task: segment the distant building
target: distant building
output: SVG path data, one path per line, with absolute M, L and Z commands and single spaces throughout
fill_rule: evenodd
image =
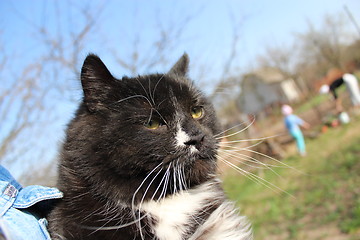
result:
M 278 69 L 272 68 L 263 68 L 259 70 L 244 76 L 241 85 L 241 92 L 239 102 L 242 112 L 249 114 L 257 114 L 260 112 L 269 110 L 273 106 L 284 102 L 289 103 L 295 102 L 300 99 L 300 92 L 298 87 L 294 80 L 290 78 L 285 77 Z

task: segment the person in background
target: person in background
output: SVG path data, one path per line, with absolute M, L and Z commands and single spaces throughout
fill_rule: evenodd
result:
M 298 151 L 301 156 L 306 156 L 306 148 L 304 139 L 300 126 L 306 129 L 307 129 L 311 126 L 309 124 L 300 118 L 296 115 L 293 114 L 293 109 L 288 105 L 283 105 L 281 111 L 282 109 L 282 113 L 284 116 L 284 122 L 287 129 L 291 136 L 295 139 L 297 148 Z
M 324 94 L 329 92 L 330 91 L 334 98 L 335 99 L 336 109 L 339 113 L 343 111 L 343 109 L 341 101 L 336 92 L 336 88 L 337 89 L 345 83 L 351 99 L 352 105 L 357 108 L 360 107 L 360 92 L 357 79 L 354 74 L 349 73 L 345 73 L 339 78 L 335 80 L 329 85 L 322 85 L 319 92 Z

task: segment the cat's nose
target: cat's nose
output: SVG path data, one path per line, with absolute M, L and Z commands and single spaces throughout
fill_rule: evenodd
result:
M 205 135 L 203 134 L 199 134 L 201 135 L 191 136 L 189 140 L 184 143 L 184 144 L 188 146 L 192 146 L 196 147 L 196 149 L 200 150 L 200 148 L 202 145 L 204 141 L 205 137 Z

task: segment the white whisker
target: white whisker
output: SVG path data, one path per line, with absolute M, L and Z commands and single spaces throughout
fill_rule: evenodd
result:
M 135 209 L 135 197 L 137 193 L 138 193 L 142 186 L 145 182 L 150 176 L 154 171 L 162 165 L 162 163 L 159 164 L 150 172 L 148 174 L 141 183 L 134 193 L 132 199 L 132 209 Z
M 307 174 L 303 172 L 285 163 L 278 160 L 277 159 L 262 153 L 246 148 L 245 148 L 242 150 L 257 154 L 258 155 L 262 156 L 271 160 L 275 161 L 275 162 L 287 167 L 300 173 L 305 175 Z
M 213 136 L 216 138 L 216 137 L 221 135 L 224 134 L 224 133 L 236 128 L 237 127 L 244 125 L 246 123 L 242 123 L 238 124 L 221 132 Z
M 266 164 L 258 160 L 257 159 L 247 155 L 239 153 L 233 154 L 233 152 L 222 152 L 227 155 L 225 156 L 231 157 L 231 160 L 234 160 L 247 166 L 262 169 L 266 169 L 264 168 L 271 170 L 271 167 L 278 167 L 275 165 Z M 262 167 L 261 167 L 249 164 L 249 163 L 253 163 L 254 164 L 264 166 Z
M 169 181 L 170 171 L 170 170 L 172 163 L 170 163 L 165 173 L 165 177 L 166 175 L 165 179 L 164 186 L 161 193 L 160 194 L 159 198 L 156 200 L 158 201 L 163 197 L 165 196 Z
M 160 173 L 161 173 L 161 169 L 154 177 L 148 185 L 142 197 L 139 205 L 138 208 L 141 209 L 142 204 L 145 198 L 148 191 L 152 184 Z M 156 194 L 156 193 L 157 192 L 153 193 Z
M 84 228 L 85 229 L 91 230 L 95 230 L 95 232 L 99 230 L 115 230 L 127 227 L 137 223 L 141 220 L 147 216 L 147 214 L 146 214 L 142 216 L 138 219 L 135 219 L 134 221 L 126 223 L 126 224 L 119 225 L 115 226 L 105 227 L 96 227 L 80 225 L 80 227 Z
M 150 188 L 152 184 L 160 173 L 161 173 L 161 169 L 160 169 L 150 182 L 145 190 L 143 195 L 138 206 L 138 219 L 142 218 L 141 217 L 141 208 L 147 193 Z M 143 235 L 142 230 L 141 223 L 139 220 L 138 224 L 140 232 L 140 235 L 143 240 Z M 156 194 L 156 193 L 157 192 L 153 193 Z
M 158 85 L 164 77 L 166 75 L 163 74 L 157 82 L 154 87 L 152 97 L 153 95 L 153 100 L 155 97 L 155 92 L 157 88 Z
M 155 107 L 155 102 L 153 96 L 152 98 L 151 89 L 151 81 L 149 77 L 148 79 L 148 85 L 149 93 L 148 93 L 150 98 L 152 101 Z
M 154 105 L 149 101 L 149 97 L 151 99 L 148 92 L 147 91 L 143 85 L 139 80 L 137 77 L 136 80 L 142 88 L 144 91 L 147 97 L 148 101 L 151 107 L 152 106 Z M 150 80 L 149 83 L 150 85 Z
M 145 182 L 151 175 L 154 171 L 162 165 L 162 162 L 159 164 L 150 172 L 148 174 L 141 183 L 134 193 L 132 199 L 132 210 L 135 212 L 133 212 L 135 220 L 136 220 L 135 205 L 135 198 L 137 194 L 138 193 Z M 140 231 L 141 238 L 143 239 L 143 237 L 141 229 L 141 223 L 140 220 L 138 223 L 138 227 Z M 139 213 L 139 217 L 140 215 L 140 209 L 138 209 Z
M 253 144 L 245 147 L 241 147 L 241 149 L 249 149 L 259 145 L 262 143 L 263 143 L 263 141 L 259 141 L 259 142 Z M 220 144 L 220 147 L 230 148 L 233 147 L 232 144 Z
M 253 182 L 260 183 L 262 186 L 263 184 L 264 183 L 260 181 L 261 178 L 256 175 L 245 170 L 228 161 L 221 157 L 218 158 L 225 163 L 233 169 L 244 176 L 248 177 L 249 179 L 255 181 Z
M 221 144 L 225 144 L 236 143 L 247 142 L 256 141 L 260 141 L 273 138 L 285 135 L 283 134 L 278 134 L 274 135 L 266 137 L 259 138 L 247 139 L 237 140 L 222 142 L 219 143 Z
M 220 139 L 222 139 L 236 135 L 246 130 L 255 122 L 255 118 L 253 118 L 253 119 L 249 124 L 249 125 L 242 129 L 234 133 L 227 135 L 226 135 L 219 137 L 215 138 L 219 140 Z
M 134 96 L 130 96 L 117 101 L 114 103 L 120 103 L 124 101 L 126 101 L 133 98 L 137 98 L 137 97 L 146 99 L 149 103 L 151 106 L 151 103 L 147 97 L 143 95 L 132 95 Z
M 224 162 L 242 174 L 250 179 L 254 180 L 255 182 L 260 184 L 276 192 L 282 192 L 287 194 L 293 197 L 294 196 L 282 189 L 261 177 L 257 176 L 257 175 L 245 170 L 226 160 L 225 159 L 220 157 L 220 160 Z M 276 188 L 279 191 L 275 191 Z
M 156 194 L 165 180 L 166 176 L 166 172 L 168 172 L 166 171 L 163 176 L 156 189 L 154 193 L 151 198 L 151 200 L 154 200 Z M 160 197 L 161 197 L 163 190 L 162 191 L 160 195 Z M 170 168 L 166 169 L 168 170 Z
M 184 164 L 181 164 L 180 167 L 180 172 L 181 182 L 185 190 L 187 189 L 187 184 L 185 180 L 184 171 Z

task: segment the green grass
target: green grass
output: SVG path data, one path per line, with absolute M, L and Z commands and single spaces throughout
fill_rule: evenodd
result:
M 296 110 L 296 114 L 300 114 L 310 110 L 317 106 L 321 105 L 323 102 L 328 101 L 329 101 L 329 96 L 325 94 L 318 94 L 309 100 L 305 103 L 299 106 Z
M 224 179 L 224 186 L 229 197 L 237 202 L 243 215 L 248 216 L 253 225 L 255 239 L 266 239 L 270 236 L 274 236 L 274 239 L 312 239 L 309 232 L 328 226 L 333 226 L 338 233 L 346 236 L 350 239 L 360 239 L 360 122 L 357 120 L 348 125 L 333 129 L 315 139 L 307 140 L 308 156 L 304 158 L 296 156 L 292 156 L 282 161 L 288 165 L 292 166 L 298 170 L 287 168 L 275 168 L 277 175 L 269 170 L 258 172 L 264 179 L 275 186 L 268 187 L 249 179 L 234 172 L 229 172 Z M 329 239 L 325 231 L 322 236 L 315 239 Z M 279 191 L 276 187 L 282 188 L 283 192 Z

